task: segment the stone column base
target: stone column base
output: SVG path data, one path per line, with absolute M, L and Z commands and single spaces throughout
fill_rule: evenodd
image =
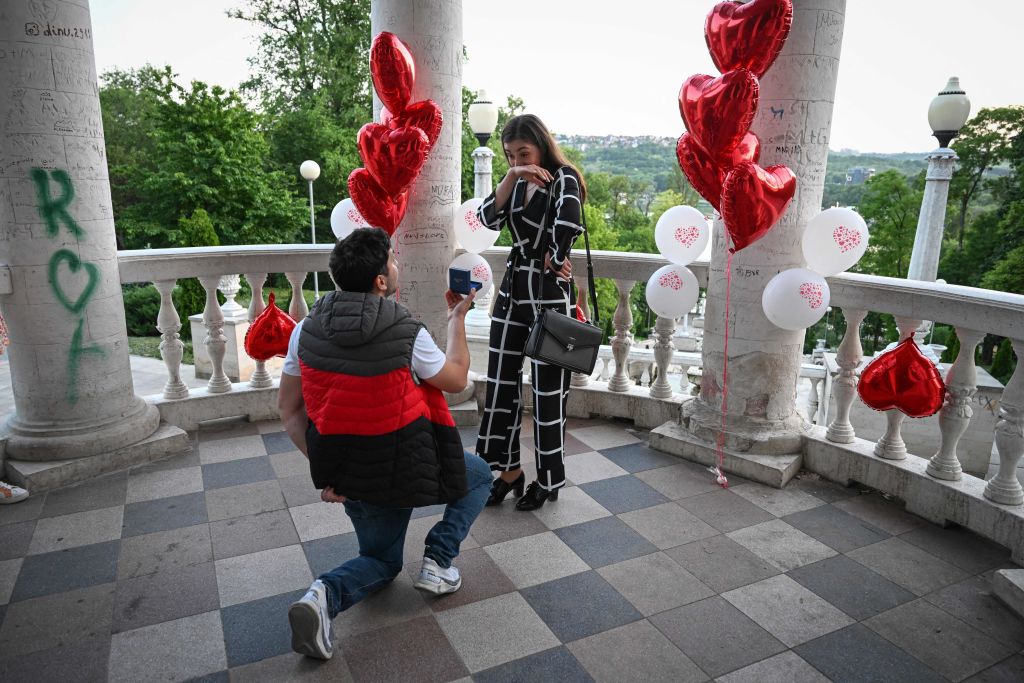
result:
M 726 422 L 725 448 L 734 452 L 773 456 L 790 455 L 800 453 L 808 425 L 794 410 L 793 416 L 784 421 L 757 420 L 740 415 L 729 415 Z M 698 398 L 684 404 L 682 412 L 682 425 L 699 440 L 712 444 L 717 444 L 722 428 L 722 412 L 709 408 Z

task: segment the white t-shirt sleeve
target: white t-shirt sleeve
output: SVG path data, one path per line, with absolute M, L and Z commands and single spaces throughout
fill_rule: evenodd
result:
M 300 376 L 301 374 L 298 353 L 299 339 L 303 320 L 298 323 L 293 330 L 289 341 L 287 353 L 282 368 L 282 373 L 294 376 Z
M 425 380 L 436 376 L 442 369 L 446 361 L 445 354 L 439 348 L 425 328 L 421 328 L 417 336 L 414 344 L 411 364 L 413 372 L 421 379 Z

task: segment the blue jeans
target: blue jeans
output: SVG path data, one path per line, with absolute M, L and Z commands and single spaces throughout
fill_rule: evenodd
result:
M 360 548 L 359 556 L 320 576 L 320 580 L 326 585 L 329 611 L 332 618 L 392 581 L 403 568 L 403 552 L 406 533 L 413 508 L 394 508 L 353 501 L 345 501 L 345 509 L 353 524 Z M 465 453 L 468 489 L 467 495 L 446 507 L 442 520 L 436 523 L 426 537 L 424 556 L 431 557 L 443 568 L 449 567 L 456 556 L 473 523 L 484 507 L 490 491 L 492 476 L 489 466 L 477 455 Z

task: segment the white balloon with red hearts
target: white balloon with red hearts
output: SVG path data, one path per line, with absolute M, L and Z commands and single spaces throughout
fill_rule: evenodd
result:
M 354 204 L 352 198 L 347 198 L 336 204 L 333 209 L 330 218 L 330 222 L 332 230 L 338 240 L 343 239 L 349 235 L 357 229 L 370 227 L 369 223 L 364 219 Z
M 500 236 L 500 231 L 487 228 L 478 218 L 477 211 L 484 200 L 481 198 L 472 198 L 463 203 L 456 212 L 454 226 L 454 232 L 456 239 L 461 247 L 471 253 L 479 253 L 492 247 Z
M 769 281 L 762 294 L 762 304 L 765 315 L 772 323 L 781 328 L 794 331 L 806 329 L 820 320 L 826 313 L 830 299 L 830 290 L 827 282 L 822 275 L 806 268 L 795 268 L 782 271 Z
M 848 208 L 834 207 L 822 211 L 809 222 L 802 236 L 802 249 L 808 268 L 826 277 L 842 273 L 855 265 L 865 253 L 870 238 L 866 222 L 857 212 Z
M 710 241 L 710 230 L 703 214 L 693 207 L 681 205 L 670 208 L 663 213 L 656 224 L 655 233 L 656 244 L 661 254 L 672 263 L 682 266 L 690 264 L 700 256 Z
M 470 271 L 471 276 L 471 281 L 480 283 L 482 287 L 478 290 L 475 298 L 478 300 L 484 297 L 489 293 L 493 283 L 493 275 L 491 267 L 483 257 L 475 253 L 465 253 L 456 257 L 450 264 L 450 268 L 456 268 Z
M 646 288 L 646 300 L 651 310 L 660 317 L 676 319 L 690 312 L 696 304 L 699 296 L 699 286 L 695 275 L 685 266 L 670 264 L 655 271 L 648 281 Z

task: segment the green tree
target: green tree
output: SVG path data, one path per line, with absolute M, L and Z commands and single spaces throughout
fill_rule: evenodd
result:
M 906 277 L 915 234 L 922 193 L 912 187 L 905 176 L 898 171 L 890 170 L 876 175 L 867 181 L 863 197 L 858 209 L 868 224 L 870 232 L 870 241 L 868 249 L 858 266 L 860 272 L 899 278 Z
M 477 97 L 474 92 L 463 86 L 462 91 L 462 102 L 463 122 L 461 143 L 462 165 L 461 196 L 463 202 L 474 196 L 475 182 L 474 162 L 472 156 L 472 151 L 479 146 L 479 142 L 473 134 L 468 122 L 468 108 Z M 508 164 L 501 140 L 501 132 L 508 120 L 524 111 L 525 107 L 523 99 L 509 95 L 504 106 L 498 107 L 498 119 L 494 133 L 489 139 L 487 147 L 495 154 L 492 160 L 492 184 L 496 185 L 504 177 L 508 170 Z
M 209 214 L 203 208 L 198 208 L 190 215 L 181 217 L 178 221 L 178 232 L 180 236 L 180 247 L 220 246 L 220 242 Z M 183 323 L 180 333 L 183 339 L 191 340 L 191 326 L 188 322 L 188 316 L 203 312 L 207 294 L 197 279 L 193 278 L 179 280 L 172 297 L 179 316 Z

